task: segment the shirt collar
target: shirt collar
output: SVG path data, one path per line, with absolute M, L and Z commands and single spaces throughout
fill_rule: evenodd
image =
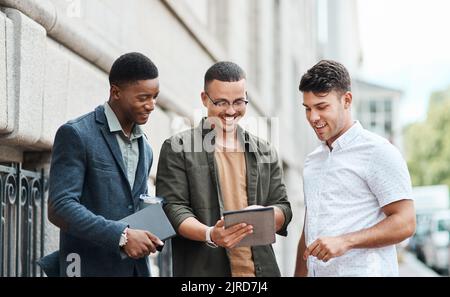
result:
M 110 106 L 108 102 L 105 102 L 104 106 L 105 114 L 108 123 L 109 129 L 111 133 L 120 132 L 122 132 L 124 136 L 125 135 L 126 135 L 122 128 L 120 123 L 116 115 Z M 139 125 L 135 124 L 132 131 L 132 135 L 131 135 L 130 139 L 135 139 L 140 137 L 143 135 L 143 131 Z
M 338 147 L 343 148 L 354 140 L 355 137 L 359 135 L 363 128 L 359 121 L 354 121 L 353 125 L 343 134 L 331 144 L 331 146 L 333 150 L 337 148 Z M 327 147 L 326 140 L 325 142 L 324 140 L 323 145 Z

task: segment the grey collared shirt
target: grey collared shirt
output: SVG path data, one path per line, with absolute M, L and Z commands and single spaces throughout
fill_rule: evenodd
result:
M 138 139 L 143 136 L 143 131 L 139 125 L 134 125 L 132 132 L 130 137 L 127 137 L 126 133 L 124 132 L 118 119 L 107 101 L 104 105 L 105 114 L 108 124 L 110 132 L 116 135 L 116 138 L 120 148 L 124 164 L 125 169 L 130 186 L 133 188 L 137 168 L 139 159 L 139 150 Z

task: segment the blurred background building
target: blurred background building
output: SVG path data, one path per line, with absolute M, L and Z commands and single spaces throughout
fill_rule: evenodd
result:
M 359 80 L 358 75 L 363 59 L 358 28 L 357 1 L 313 0 L 135 0 L 126 2 L 117 0 L 0 0 L 0 195 L 1 199 L 0 258 L 0 275 L 40 275 L 33 261 L 58 248 L 58 231 L 46 218 L 47 181 L 53 138 L 58 127 L 69 120 L 90 111 L 107 100 L 109 95 L 108 72 L 114 60 L 125 52 L 138 51 L 148 55 L 160 69 L 161 92 L 157 107 L 144 129 L 154 150 L 154 160 L 149 186 L 153 187 L 160 147 L 164 140 L 179 131 L 196 124 L 205 113 L 200 99 L 205 71 L 216 61 L 229 60 L 236 62 L 247 71 L 250 105 L 243 125 L 254 133 L 271 141 L 279 151 L 294 215 L 287 238 L 276 237 L 275 251 L 283 276 L 293 276 L 298 241 L 303 224 L 304 207 L 302 185 L 303 161 L 318 143 L 305 118 L 298 86 L 301 75 L 321 58 L 335 59 L 346 65 L 355 80 L 355 107 L 353 111 L 365 127 L 380 133 L 395 143 L 398 137 L 394 114 L 400 92 Z M 154 274 L 170 275 L 165 257 L 154 258 Z

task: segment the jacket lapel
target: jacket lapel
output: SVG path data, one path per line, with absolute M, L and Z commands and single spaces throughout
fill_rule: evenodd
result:
M 213 146 L 215 142 L 215 133 L 214 129 L 212 129 L 211 125 L 207 120 L 207 118 L 203 118 L 198 127 L 199 131 L 201 135 L 202 143 L 202 150 L 206 155 L 209 171 L 210 171 L 211 181 L 213 185 L 216 190 L 220 211 L 220 215 L 222 216 L 224 209 L 224 205 L 218 180 L 218 176 L 215 161 L 214 150 L 209 149 L 205 149 L 203 142 L 206 136 L 211 137 L 210 141 Z M 214 133 L 211 136 L 210 133 Z
M 106 117 L 104 114 L 104 110 L 103 106 L 99 106 L 96 110 L 96 121 L 102 124 L 100 128 L 102 134 L 115 160 L 117 165 L 120 169 L 121 174 L 125 181 L 131 195 L 131 188 L 129 184 L 128 179 L 126 174 L 122 156 L 119 145 L 116 138 L 114 134 L 109 131 L 109 128 L 106 122 Z
M 248 134 L 238 125 L 238 140 L 242 143 L 240 144 L 244 147 L 244 151 L 246 166 L 247 190 L 247 195 L 248 205 L 257 205 L 257 191 L 258 169 L 257 160 L 255 152 L 256 152 L 256 145 L 252 141 Z

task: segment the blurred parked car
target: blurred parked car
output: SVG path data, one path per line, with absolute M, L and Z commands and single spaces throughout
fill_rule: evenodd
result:
M 450 240 L 450 210 L 443 211 L 440 211 L 433 213 L 429 221 L 428 227 L 425 232 L 423 247 L 424 262 L 430 267 L 441 273 L 448 273 L 449 265 L 449 252 L 448 252 Z
M 430 226 L 430 222 L 433 212 L 431 211 L 427 211 L 423 212 L 416 212 L 416 231 L 412 238 L 409 240 L 407 248 L 413 252 L 417 257 L 420 261 L 425 262 L 424 248 L 425 240 L 429 231 Z

